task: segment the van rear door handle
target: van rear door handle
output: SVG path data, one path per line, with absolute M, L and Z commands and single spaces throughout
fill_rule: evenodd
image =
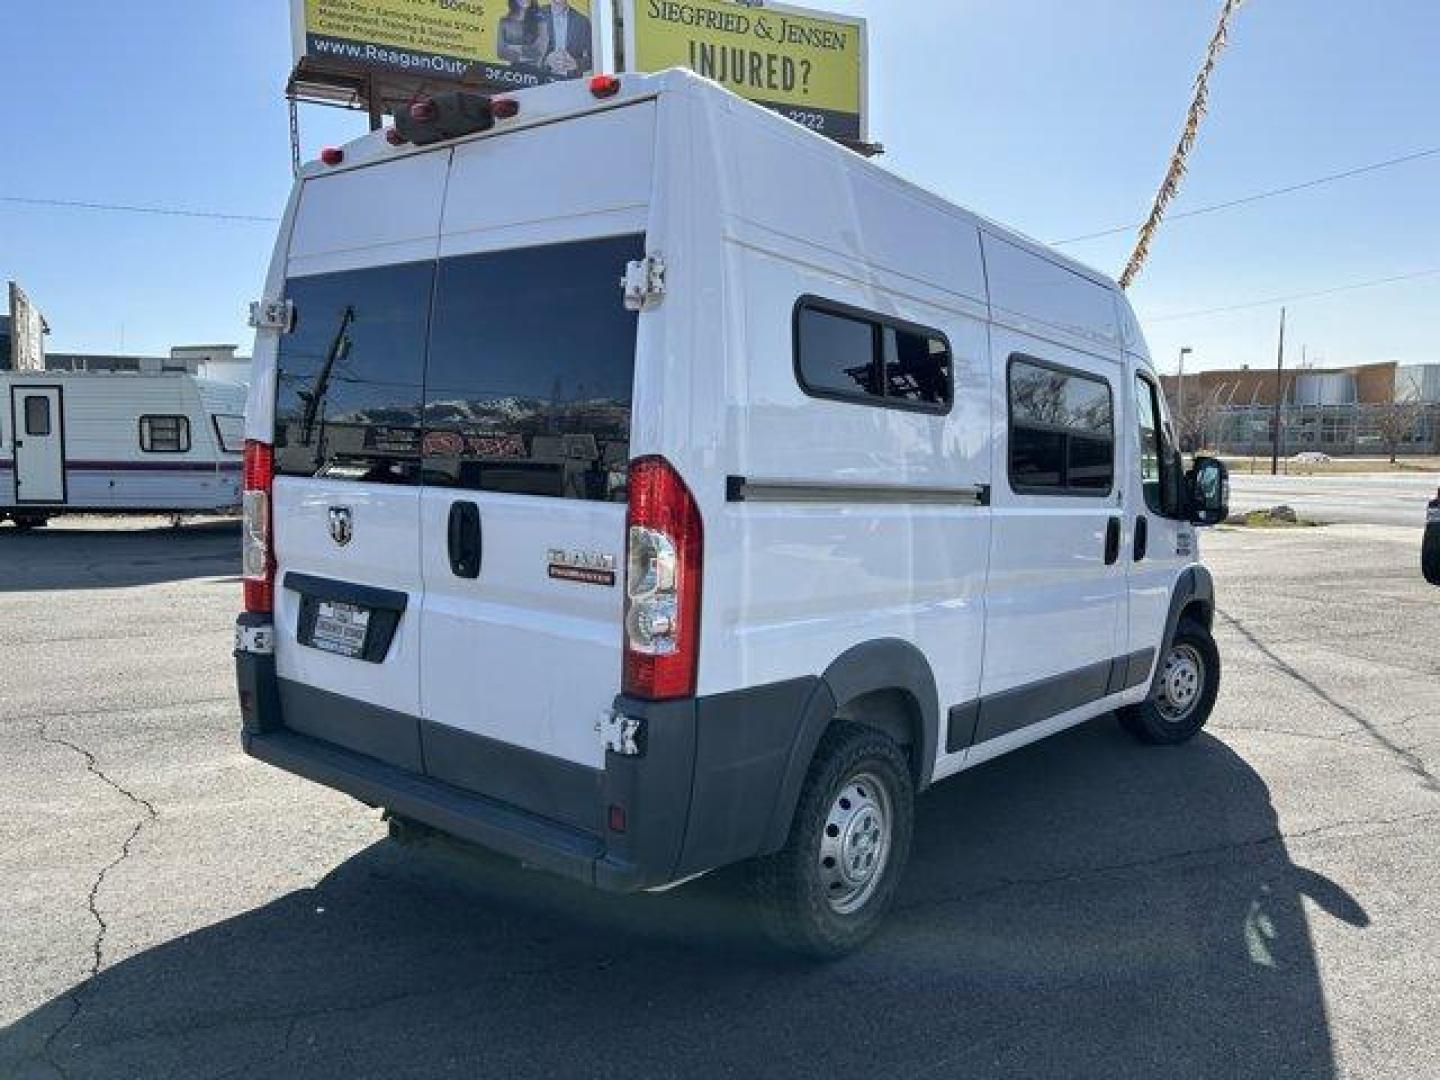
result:
M 1117 517 L 1111 517 L 1108 522 L 1106 531 L 1105 550 L 1105 563 L 1108 567 L 1118 562 L 1120 554 L 1122 526 L 1121 519 Z
M 473 502 L 455 502 L 450 509 L 448 527 L 448 547 L 450 563 L 454 574 L 458 577 L 473 580 L 479 577 L 483 556 L 483 546 L 479 508 Z
M 1148 551 L 1148 517 L 1141 515 L 1136 518 L 1134 544 L 1134 561 L 1138 563 L 1146 558 Z

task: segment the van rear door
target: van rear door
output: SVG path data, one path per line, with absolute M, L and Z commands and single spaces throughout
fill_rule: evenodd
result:
M 287 266 L 286 296 L 295 304 L 295 330 L 281 339 L 276 372 L 274 522 L 276 574 L 275 614 L 277 669 L 288 727 L 413 770 L 422 769 L 418 734 L 421 594 L 419 522 L 420 434 L 424 365 L 440 218 L 450 153 L 445 151 L 305 181 L 299 201 Z
M 645 256 L 656 107 L 650 102 L 457 148 L 442 233 L 425 392 L 424 485 L 421 497 L 424 649 L 421 662 L 422 736 L 427 772 L 441 780 L 583 827 L 596 826 L 595 770 L 604 764 L 595 722 L 619 691 L 627 478 L 639 315 L 625 309 L 620 282 L 628 262 Z M 575 162 L 623 162 L 579 176 Z

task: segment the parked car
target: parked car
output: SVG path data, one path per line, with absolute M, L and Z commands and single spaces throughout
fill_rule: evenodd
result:
M 1422 570 L 1427 581 L 1432 585 L 1440 586 L 1440 492 L 1437 492 L 1437 497 L 1428 504 L 1426 528 L 1422 544 Z
M 535 88 L 492 103 L 443 100 L 304 169 L 284 219 L 260 312 L 246 449 L 245 600 L 236 653 L 247 752 L 390 813 L 608 891 L 657 889 L 745 860 L 764 925 L 783 944 L 809 956 L 838 956 L 873 934 L 892 901 L 912 843 L 914 799 L 934 782 L 1111 711 L 1144 743 L 1181 744 L 1206 724 L 1220 683 L 1211 576 L 1200 563 L 1196 527 L 1224 520 L 1230 491 L 1224 465 L 1205 458 L 1185 475 L 1156 372 L 1125 294 L 1108 278 L 903 181 L 848 151 L 685 72 Z

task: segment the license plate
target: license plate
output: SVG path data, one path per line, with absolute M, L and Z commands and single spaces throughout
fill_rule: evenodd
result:
M 370 622 L 371 612 L 358 606 L 339 602 L 321 601 L 317 606 L 315 619 L 310 642 L 315 648 L 347 657 L 358 657 L 363 653 Z

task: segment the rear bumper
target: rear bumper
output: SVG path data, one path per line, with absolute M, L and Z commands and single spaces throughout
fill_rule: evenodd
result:
M 633 880 L 633 887 L 644 887 L 644 877 L 634 865 L 612 865 L 596 878 L 606 853 L 600 838 L 501 803 L 451 786 L 310 737 L 283 730 L 264 734 L 247 734 L 244 738 L 245 751 L 257 759 L 349 795 L 366 804 L 384 808 L 458 838 L 558 874 L 593 885 L 611 882 L 621 891 Z
M 775 822 L 789 817 L 777 811 L 792 770 L 801 718 L 820 680 L 802 679 L 738 693 L 659 704 L 617 699 L 616 709 L 643 722 L 642 756 L 607 754 L 604 768 L 577 778 L 590 812 L 576 812 L 577 765 L 441 728 L 448 757 L 430 768 L 389 752 L 383 739 L 340 744 L 332 707 L 324 725 L 296 712 L 315 698 L 277 678 L 273 656 L 239 649 L 235 653 L 245 751 L 255 758 L 458 838 L 608 892 L 635 892 L 776 849 L 785 837 Z M 350 702 L 357 725 L 373 707 Z M 624 830 L 612 829 L 611 807 L 623 812 Z M 467 775 L 455 776 L 455 762 L 464 759 Z M 254 629 L 254 616 L 244 616 L 240 629 Z M 451 769 L 445 781 L 429 774 Z

